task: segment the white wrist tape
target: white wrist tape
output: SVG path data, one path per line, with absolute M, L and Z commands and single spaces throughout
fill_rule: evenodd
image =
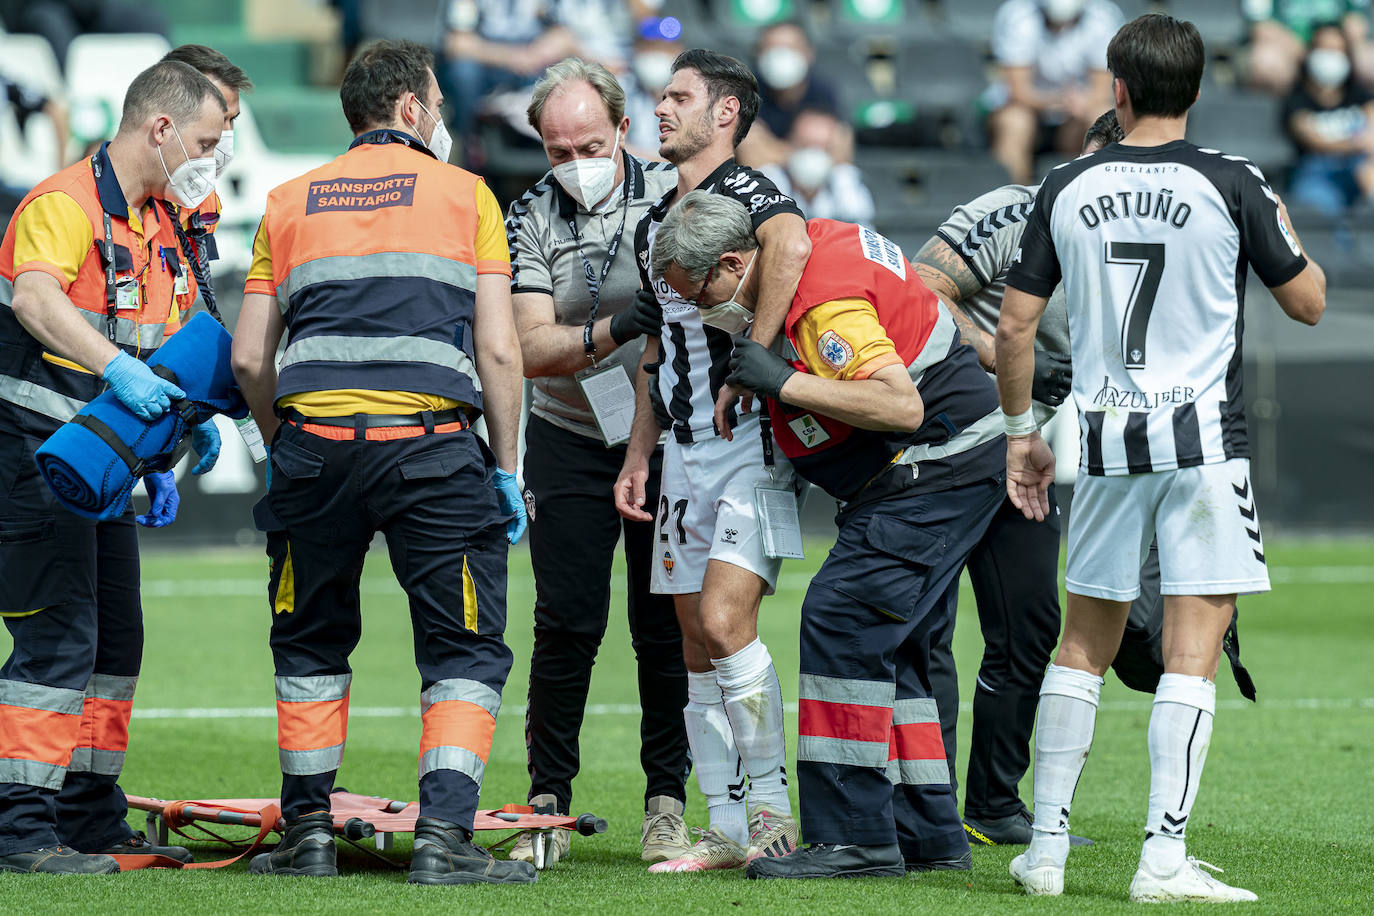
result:
M 1035 419 L 1033 407 L 1018 415 L 1004 415 L 1004 428 L 1007 436 L 1023 436 L 1035 433 L 1038 429 L 1038 425 Z

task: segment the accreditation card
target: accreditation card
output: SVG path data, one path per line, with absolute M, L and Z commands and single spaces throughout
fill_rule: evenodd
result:
M 803 545 L 800 526 L 797 495 L 792 487 L 769 484 L 755 485 L 755 501 L 765 557 L 804 559 Z
M 267 451 L 260 430 L 251 416 L 233 421 L 243 439 L 254 462 L 259 464 L 267 458 Z
M 577 373 L 575 377 L 589 405 L 605 444 L 610 447 L 627 441 L 630 437 L 634 417 L 636 397 L 634 388 L 623 366 L 617 364 L 596 368 L 589 368 Z

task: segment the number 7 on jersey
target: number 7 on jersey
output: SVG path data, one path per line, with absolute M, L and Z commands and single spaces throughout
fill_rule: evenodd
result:
M 1136 268 L 1135 278 L 1122 323 L 1122 354 L 1126 369 L 1145 369 L 1147 330 L 1165 264 L 1165 245 L 1161 243 L 1131 243 L 1106 242 L 1105 259 L 1108 265 L 1124 265 Z

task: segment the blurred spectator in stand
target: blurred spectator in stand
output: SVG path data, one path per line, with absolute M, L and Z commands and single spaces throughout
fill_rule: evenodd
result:
M 654 112 L 672 75 L 672 64 L 679 54 L 686 49 L 681 40 L 682 25 L 675 17 L 651 18 L 640 21 L 632 47 L 629 74 L 621 80 L 627 93 L 626 113 L 630 118 L 630 127 L 625 143 L 633 154 L 651 160 L 659 160 L 659 121 Z
M 552 0 L 449 0 L 446 16 L 441 79 L 445 79 L 444 94 L 452 112 L 451 122 L 461 160 L 471 168 L 480 162 L 480 152 L 475 149 L 475 124 L 484 99 L 497 90 L 530 87 L 548 65 L 574 53 L 577 44 L 571 32 L 557 23 Z
M 1242 7 L 1250 25 L 1248 34 L 1250 49 L 1246 76 L 1251 87 L 1280 96 L 1287 94 L 1298 80 L 1308 46 L 1320 26 L 1336 24 L 1345 36 L 1356 77 L 1368 85 L 1374 82 L 1374 46 L 1370 43 L 1367 0 L 1243 0 Z
M 340 39 L 344 54 L 342 65 L 346 69 L 362 41 L 362 0 L 328 0 L 328 5 L 338 10 L 340 17 Z
M 871 226 L 875 211 L 874 200 L 853 160 L 853 131 L 831 112 L 820 109 L 804 109 L 795 118 L 787 140 L 790 151 L 784 164 L 766 167 L 764 171 L 777 185 L 781 192 L 794 198 L 808 218 L 825 218 Z
M 554 0 L 553 5 L 555 21 L 569 30 L 576 40 L 580 58 L 600 63 L 618 76 L 624 76 L 628 72 L 632 50 L 632 41 L 637 33 L 635 24 L 653 21 L 657 4 L 651 4 L 643 0 Z
M 1014 184 L 1032 184 L 1034 156 L 1042 152 L 1078 153 L 1084 133 L 1102 111 L 1112 104 L 1112 78 L 1106 67 L 1106 46 L 1123 22 L 1121 11 L 1108 0 L 1009 0 L 999 8 L 993 22 L 992 51 L 998 65 L 999 79 L 983 97 L 989 114 L 987 125 L 993 155 L 1007 168 Z
M 156 33 L 165 37 L 169 34 L 166 19 L 156 4 L 125 2 L 121 0 L 0 0 L 0 20 L 10 32 L 39 34 L 50 43 L 61 67 L 65 70 L 68 46 L 76 36 L 87 33 Z
M 839 105 L 835 89 L 814 71 L 815 51 L 802 26 L 792 20 L 767 26 L 760 34 L 755 49 L 755 71 L 759 79 L 761 101 L 757 117 L 748 135 L 738 147 L 736 159 L 741 163 L 754 167 L 784 162 L 791 150 L 785 139 L 791 131 L 794 119 L 805 109 L 817 109 L 838 113 Z
M 26 130 L 29 119 L 34 115 L 41 113 L 51 121 L 56 135 L 56 158 L 53 164 L 54 170 L 60 170 L 66 166 L 66 148 L 70 138 L 67 107 L 59 101 L 47 97 L 37 90 L 25 85 L 20 81 L 0 73 L 0 103 L 9 106 L 21 131 Z M 8 176 L 0 162 L 0 182 L 9 185 Z
M 1303 67 L 1303 76 L 1286 100 L 1284 108 L 1284 125 L 1298 153 L 1286 199 L 1319 209 L 1334 219 L 1340 217 L 1351 205 L 1374 196 L 1374 96 L 1354 79 L 1346 34 L 1337 22 L 1315 27 Z

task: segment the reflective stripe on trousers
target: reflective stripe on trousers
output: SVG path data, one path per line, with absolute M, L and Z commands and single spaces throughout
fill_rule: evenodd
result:
M 888 763 L 895 691 L 895 685 L 890 682 L 801 674 L 799 685 L 799 721 L 798 760 L 861 767 L 885 768 Z
M 333 772 L 341 764 L 347 730 L 348 703 L 351 673 L 308 677 L 275 677 L 277 703 L 279 756 L 282 772 L 291 775 L 312 775 Z
M 68 769 L 73 772 L 87 772 L 116 777 L 121 773 L 129 738 L 129 724 L 138 676 L 124 676 L 93 674 L 89 682 L 85 694 L 80 736 Z
M 422 730 L 418 774 L 421 779 L 437 770 L 446 769 L 458 771 L 480 786 L 486 762 L 489 757 L 501 696 L 490 687 L 475 680 L 457 678 L 438 681 L 422 694 Z
M 80 691 L 12 680 L 0 680 L 0 782 L 20 783 L 54 791 L 61 788 L 72 753 L 81 733 L 84 694 Z
M 894 706 L 887 775 L 894 784 L 917 785 L 947 785 L 950 779 L 940 727 L 937 703 L 933 698 L 896 699 Z

